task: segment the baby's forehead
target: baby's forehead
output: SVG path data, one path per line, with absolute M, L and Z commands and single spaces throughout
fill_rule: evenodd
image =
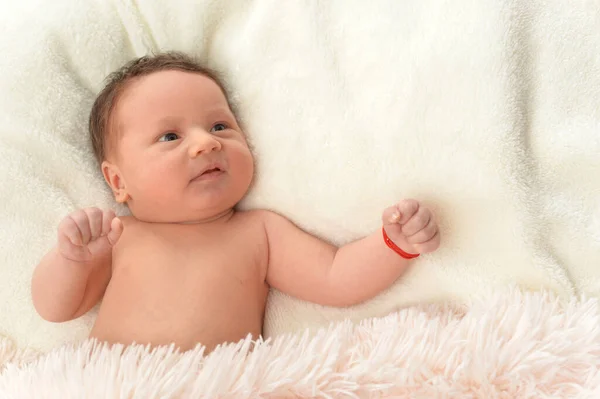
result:
M 157 108 L 173 106 L 186 102 L 194 102 L 201 106 L 219 103 L 229 106 L 229 102 L 226 94 L 221 84 L 210 77 L 200 73 L 172 70 L 157 72 L 133 79 L 123 87 L 118 103 L 135 103 L 137 107 L 158 105 Z
M 185 88 L 202 88 L 206 94 L 218 93 L 225 96 L 223 85 L 212 77 L 203 73 L 199 72 L 177 70 L 165 70 L 157 71 L 141 76 L 134 77 L 124 84 L 125 91 L 139 90 L 146 87 L 149 90 L 168 90 L 173 88 L 173 86 L 179 86 Z
M 233 113 L 226 95 L 220 84 L 210 77 L 200 73 L 173 70 L 156 72 L 145 76 L 133 78 L 124 85 L 112 112 L 112 127 L 121 131 L 124 123 L 141 120 L 154 120 L 185 112 L 202 113 Z

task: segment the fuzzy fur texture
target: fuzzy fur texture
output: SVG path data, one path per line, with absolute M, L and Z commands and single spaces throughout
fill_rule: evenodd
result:
M 66 345 L 19 367 L 11 362 L 0 374 L 0 397 L 13 398 L 216 398 L 381 398 L 592 398 L 600 396 L 600 309 L 597 299 L 561 301 L 549 293 L 523 293 L 513 290 L 473 301 L 468 310 L 455 309 L 450 306 L 411 307 L 379 319 L 366 320 L 357 325 L 347 322 L 335 324 L 312 335 L 280 336 L 267 343 L 261 342 L 249 353 L 251 341 L 227 345 L 204 357 L 202 347 L 180 354 L 167 346 L 150 351 L 142 346 L 108 348 L 91 340 L 79 345 Z M 6 353 L 11 344 L 5 339 L 0 345 Z M 0 364 L 7 359 L 0 349 Z
M 255 0 L 199 1 L 115 0 L 59 1 L 26 0 L 0 3 L 0 212 L 0 333 L 12 339 L 17 348 L 45 351 L 86 337 L 96 316 L 93 312 L 76 321 L 57 325 L 41 321 L 30 300 L 30 275 L 42 255 L 54 244 L 57 223 L 77 206 L 115 206 L 93 157 L 86 132 L 87 113 L 104 77 L 127 60 L 153 51 L 180 50 L 193 54 L 224 74 L 243 125 L 256 150 L 257 181 L 241 208 L 268 208 L 283 214 L 303 228 L 339 245 L 377 230 L 382 209 L 401 198 L 416 197 L 431 206 L 439 217 L 444 241 L 438 252 L 418 259 L 407 275 L 385 293 L 359 306 L 341 310 L 303 303 L 273 290 L 269 298 L 265 324 L 265 337 L 327 325 L 331 322 L 379 316 L 420 303 L 468 302 L 472 296 L 492 292 L 512 283 L 531 290 L 547 289 L 563 297 L 600 294 L 600 64 L 600 2 L 585 0 L 562 1 L 466 0 L 459 5 L 441 0 L 364 2 L 360 0 L 303 1 Z M 377 366 L 362 358 L 351 366 L 377 372 Z M 350 326 L 342 323 L 339 334 L 355 337 Z M 546 376 L 537 372 L 529 380 L 534 387 Z M 343 345 L 322 335 L 319 345 Z M 451 352 L 440 352 L 440 361 L 449 361 Z M 555 331 L 556 335 L 573 333 L 567 327 Z M 550 349 L 538 346 L 541 360 Z M 397 353 L 394 346 L 377 349 Z

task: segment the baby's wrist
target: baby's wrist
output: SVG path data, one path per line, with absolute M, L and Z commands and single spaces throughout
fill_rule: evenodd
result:
M 63 267 L 68 268 L 75 268 L 79 269 L 90 264 L 94 263 L 95 259 L 81 259 L 78 257 L 68 253 L 60 249 L 60 247 L 56 247 L 56 253 L 58 258 Z
M 420 254 L 416 254 L 407 252 L 400 248 L 387 234 L 385 227 L 382 227 L 382 233 L 383 239 L 385 243 L 388 247 L 389 248 L 395 252 L 403 258 L 409 260 L 416 258 L 420 256 Z

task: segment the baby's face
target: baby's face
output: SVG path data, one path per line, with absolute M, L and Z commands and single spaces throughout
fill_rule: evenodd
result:
M 129 83 L 114 109 L 111 124 L 115 144 L 103 165 L 103 172 L 118 202 L 127 202 L 133 215 L 142 221 L 179 223 L 198 222 L 217 217 L 231 209 L 246 193 L 251 183 L 254 170 L 253 159 L 245 138 L 219 86 L 209 78 L 200 74 L 178 71 L 161 71 L 140 78 Z

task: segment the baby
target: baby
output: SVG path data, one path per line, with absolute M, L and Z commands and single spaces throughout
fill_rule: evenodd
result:
M 74 211 L 59 224 L 56 246 L 39 262 L 32 279 L 32 297 L 37 312 L 47 321 L 62 322 L 80 317 L 102 300 L 91 336 L 109 343 L 163 345 L 173 343 L 183 351 L 202 343 L 209 352 L 223 342 L 236 342 L 250 334 L 256 338 L 261 335 L 267 294 L 270 286 L 303 300 L 330 306 L 345 307 L 367 300 L 388 287 L 402 275 L 414 257 L 437 249 L 441 240 L 438 227 L 430 210 L 415 200 L 404 200 L 383 211 L 381 231 L 339 248 L 302 231 L 284 217 L 266 210 L 238 211 L 234 207 L 245 196 L 252 182 L 254 169 L 253 157 L 221 84 L 213 73 L 181 53 L 164 53 L 134 60 L 109 76 L 109 81 L 94 103 L 90 117 L 90 135 L 103 175 L 117 202 L 127 204 L 132 216 L 116 217 L 114 211 L 89 208 Z

